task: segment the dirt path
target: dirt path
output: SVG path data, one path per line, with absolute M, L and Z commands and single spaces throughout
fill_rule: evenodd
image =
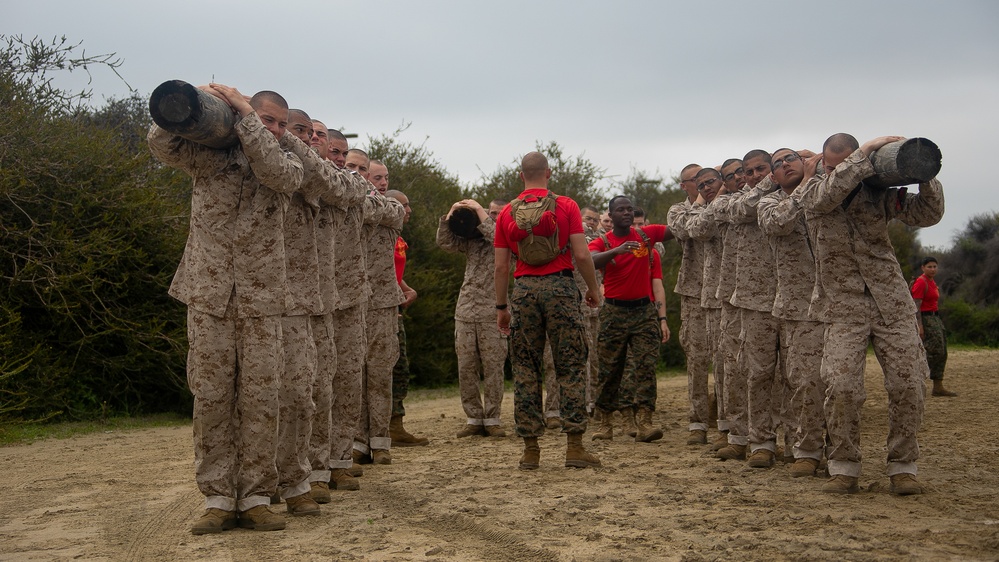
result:
M 637 444 L 619 440 L 590 446 L 604 461 L 602 470 L 564 469 L 564 437 L 550 435 L 542 439 L 542 468 L 532 473 L 516 470 L 522 442 L 513 436 L 500 440 L 453 437 L 464 421 L 457 397 L 415 400 L 407 404 L 409 429 L 432 438 L 431 447 L 394 450 L 394 465 L 367 468 L 360 492 L 337 492 L 320 517 L 290 519 L 287 531 L 266 533 L 238 530 L 195 538 L 187 530 L 204 505 L 193 481 L 190 427 L 115 432 L 0 449 L 0 560 L 477 560 L 549 562 L 579 560 L 999 560 L 999 477 L 995 428 L 999 410 L 999 351 L 952 352 L 948 368 L 948 385 L 960 393 L 958 399 L 928 398 L 921 442 L 920 478 L 930 489 L 924 497 L 891 497 L 884 471 L 886 408 L 879 368 L 870 360 L 863 440 L 865 464 L 859 495 L 832 498 L 817 491 L 823 479 L 791 479 L 784 464 L 767 471 L 712 459 L 706 447 L 685 446 L 685 379 L 661 380 L 659 420 L 667 436 L 657 444 Z M 503 422 L 512 429 L 512 395 L 504 401 Z

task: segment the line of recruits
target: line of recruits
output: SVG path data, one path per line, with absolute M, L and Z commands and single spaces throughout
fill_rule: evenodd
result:
M 153 125 L 147 137 L 151 152 L 161 163 L 188 173 L 193 178 L 190 228 L 185 251 L 168 293 L 188 306 L 188 384 L 194 396 L 193 420 L 196 482 L 205 499 L 205 512 L 191 527 L 194 534 L 218 533 L 237 526 L 263 531 L 285 529 L 285 518 L 268 507 L 283 500 L 290 515 L 319 515 L 319 504 L 331 501 L 330 489 L 357 490 L 365 463 L 391 464 L 391 445 L 420 446 L 430 441 L 408 434 L 402 422 L 409 376 L 400 311 L 418 296 L 403 280 L 407 245 L 399 234 L 411 212 L 406 195 L 388 189 L 388 169 L 359 150 L 348 150 L 345 136 L 298 110 L 290 110 L 284 97 L 267 90 L 248 98 L 230 86 L 211 84 L 199 88 L 229 104 L 236 116 L 237 146 L 220 150 L 192 142 Z

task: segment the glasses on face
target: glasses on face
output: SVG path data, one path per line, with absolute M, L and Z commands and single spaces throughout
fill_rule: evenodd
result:
M 799 160 L 800 156 L 795 152 L 792 152 L 787 155 L 772 162 L 772 170 L 775 170 L 781 167 L 785 163 L 790 163 Z
M 736 176 L 740 176 L 744 175 L 744 171 L 741 167 L 732 172 L 731 172 L 723 176 L 723 181 L 732 181 Z
M 716 178 L 712 178 L 699 183 L 698 182 L 697 187 L 698 191 L 702 191 L 708 187 L 713 187 L 719 180 Z

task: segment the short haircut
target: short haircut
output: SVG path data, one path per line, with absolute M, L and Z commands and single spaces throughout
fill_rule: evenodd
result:
M 383 196 L 388 197 L 398 200 L 399 196 L 405 197 L 408 201 L 408 197 L 402 192 L 398 190 L 387 190 Z M 376 161 L 371 161 L 374 162 Z
M 644 209 L 639 206 L 635 206 L 634 209 L 634 217 L 637 218 L 642 218 L 646 216 Z
M 497 205 L 502 207 L 510 203 L 506 200 L 500 199 L 495 199 L 489 204 L 493 205 Z
M 373 165 L 379 165 L 386 168 L 387 171 L 387 167 L 382 161 L 375 159 L 370 159 L 369 162 L 369 167 Z
M 303 110 L 298 109 L 289 109 L 289 119 L 293 114 L 300 117 L 306 122 L 312 123 L 311 117 Z
M 364 158 L 369 160 L 370 163 L 370 158 L 367 153 L 363 150 L 358 148 L 352 148 L 348 150 L 348 154 L 353 153 L 362 155 Z
M 317 119 L 312 119 L 312 122 L 315 126 L 316 124 L 320 125 L 324 128 L 328 129 L 328 127 L 321 121 Z
M 730 159 L 725 160 L 721 167 L 723 169 L 729 166 L 734 163 L 742 164 L 742 160 L 735 158 L 728 158 Z
M 581 209 L 584 211 L 588 211 L 595 212 L 599 214 L 599 210 L 595 207 L 592 205 L 586 205 Z
M 744 162 L 757 157 L 762 157 L 768 166 L 772 163 L 772 157 L 770 153 L 764 150 L 760 149 L 755 149 L 750 151 L 744 156 L 743 161 Z
M 701 166 L 700 165 L 695 163 L 692 163 L 685 166 L 681 169 L 681 175 L 685 172 L 690 169 L 696 168 L 700 168 Z
M 716 177 L 721 178 L 721 173 L 714 168 L 703 168 L 695 175 L 695 179 L 707 175 L 712 175 Z
M 341 131 L 334 129 L 329 129 L 329 139 L 332 140 L 336 139 L 337 140 L 341 140 L 347 143 L 347 139 Z
M 251 97 L 250 104 L 253 109 L 258 109 L 264 101 L 268 101 L 278 106 L 283 109 L 288 109 L 289 105 L 283 96 L 273 91 L 264 90 L 256 93 Z
M 841 154 L 845 152 L 853 152 L 859 148 L 859 143 L 854 136 L 846 133 L 837 133 L 827 138 L 822 147 L 823 154 L 827 150 L 832 154 Z
M 937 259 L 935 257 L 931 256 L 926 256 L 921 262 L 921 266 L 924 266 L 930 263 L 939 263 Z
M 794 150 L 789 148 L 783 147 L 784 148 L 779 148 L 773 151 L 773 155 L 777 154 L 778 152 L 782 151 L 797 152 Z
M 608 212 L 613 209 L 614 205 L 618 200 L 623 199 L 627 199 L 630 203 L 630 199 L 627 196 L 623 195 L 618 195 L 611 198 L 608 203 Z
M 525 179 L 529 181 L 539 179 L 544 176 L 545 171 L 549 169 L 548 161 L 546 157 L 539 152 L 530 152 L 522 158 L 521 171 Z

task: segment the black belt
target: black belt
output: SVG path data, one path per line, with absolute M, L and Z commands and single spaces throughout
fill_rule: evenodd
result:
M 524 274 L 518 277 L 546 277 L 550 276 L 571 277 L 573 276 L 573 271 L 570 269 L 564 269 L 557 272 L 546 274 L 539 275 L 529 274 Z
M 643 298 L 632 300 L 623 300 L 608 298 L 604 299 L 605 303 L 621 307 L 632 308 L 640 307 L 649 304 L 651 301 L 649 297 L 643 297 Z
M 927 316 L 938 316 L 940 312 L 936 311 L 928 311 L 926 312 L 921 312 L 922 315 Z

